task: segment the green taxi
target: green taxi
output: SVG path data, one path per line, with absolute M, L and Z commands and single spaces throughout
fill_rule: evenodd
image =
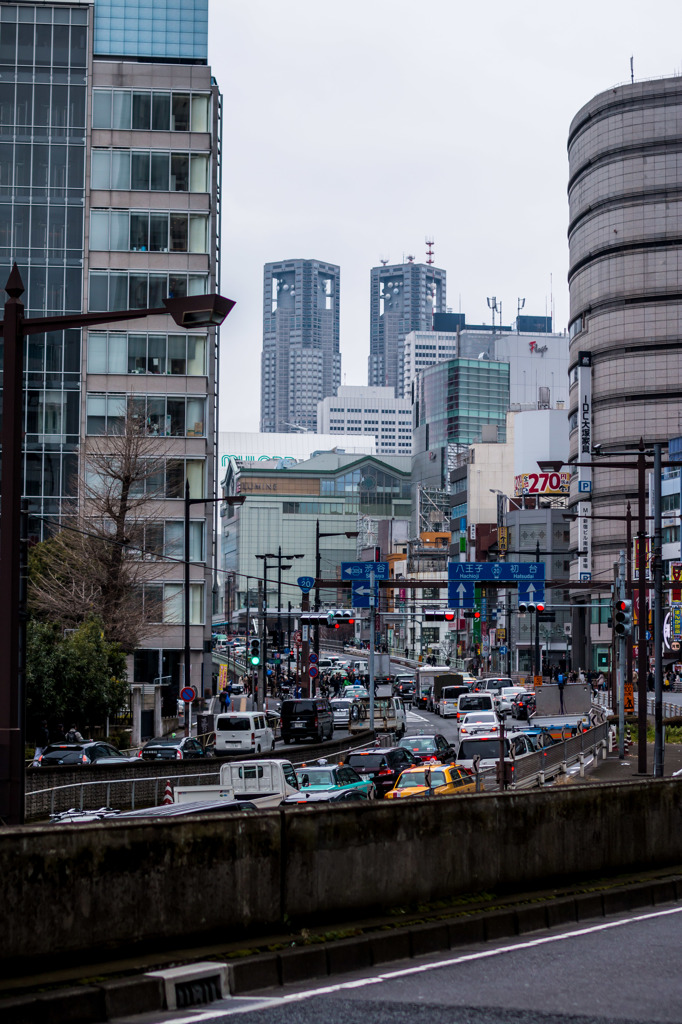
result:
M 375 795 L 375 787 L 372 780 L 361 776 L 350 766 L 325 763 L 318 763 L 309 765 L 303 765 L 295 770 L 301 792 L 343 791 L 356 790 L 360 792 L 369 799 L 373 799 Z

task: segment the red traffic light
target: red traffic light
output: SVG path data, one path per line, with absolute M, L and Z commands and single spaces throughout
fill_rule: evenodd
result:
M 339 629 L 340 627 L 339 623 L 335 623 L 334 625 L 334 629 Z
M 541 612 L 545 610 L 545 604 L 540 602 L 536 604 L 536 610 L 537 612 Z
M 355 621 L 354 618 L 351 618 L 347 620 L 348 624 L 354 624 Z
M 475 611 L 474 612 L 474 618 L 476 619 L 480 619 L 481 617 L 481 612 L 477 610 Z
M 622 600 L 615 603 L 615 607 L 616 611 L 626 611 L 628 606 L 628 602 Z
M 453 621 L 455 617 L 455 612 L 452 610 L 446 610 L 444 613 L 444 619 L 447 621 Z

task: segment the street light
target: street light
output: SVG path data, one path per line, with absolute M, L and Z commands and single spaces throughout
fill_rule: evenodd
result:
M 196 498 L 191 498 L 189 480 L 186 478 L 184 497 L 184 686 L 191 686 L 191 656 L 190 633 L 190 509 L 192 505 L 219 502 L 229 505 L 240 505 L 247 499 L 245 495 Z M 189 736 L 189 717 L 186 704 L 185 720 L 185 735 Z
M 22 461 L 23 358 L 25 336 L 53 331 L 88 327 L 158 315 L 170 314 L 178 325 L 184 327 L 219 326 L 234 306 L 233 301 L 217 295 L 193 296 L 180 299 L 166 299 L 162 307 L 56 316 L 25 318 L 25 306 L 20 300 L 25 288 L 15 261 L 5 287 L 8 298 L 4 306 L 4 318 L 0 326 L 4 344 L 2 446 L 2 512 L 0 536 L 0 713 L 0 819 L 7 824 L 22 824 L 24 819 L 24 749 L 25 745 L 24 680 L 25 621 L 20 613 L 20 576 Z
M 328 537 L 343 536 L 350 538 L 359 537 L 359 531 L 344 531 L 320 532 L 320 524 L 318 518 L 316 524 L 315 575 L 317 581 L 321 576 L 321 562 L 320 539 Z M 319 657 L 319 622 L 315 625 L 314 644 L 314 651 Z M 315 611 L 320 611 L 320 589 L 317 585 L 315 588 Z

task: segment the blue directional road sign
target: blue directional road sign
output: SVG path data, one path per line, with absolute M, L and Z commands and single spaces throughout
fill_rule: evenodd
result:
M 375 580 L 389 580 L 389 564 L 386 562 L 345 562 L 341 564 L 341 575 L 343 580 L 370 580 L 370 572 L 374 572 Z
M 365 580 L 353 580 L 351 592 L 351 605 L 355 608 L 368 608 L 372 606 L 370 600 L 372 589 L 370 583 Z M 374 589 L 374 607 L 378 607 L 378 593 L 379 591 L 378 584 L 375 580 Z
M 544 579 L 541 583 L 525 582 L 520 582 L 518 586 L 518 601 L 537 604 L 539 602 L 544 604 L 545 597 Z
M 315 582 L 314 578 L 310 577 L 298 577 L 297 584 L 301 589 L 305 593 L 309 592 L 314 586 Z
M 475 586 L 473 582 L 456 582 L 450 581 L 448 587 L 448 606 L 451 608 L 473 608 L 475 601 Z
M 499 647 L 499 651 L 501 655 L 505 655 L 509 652 L 507 646 L 503 645 Z
M 516 582 L 527 581 L 531 582 L 544 581 L 545 577 L 545 563 L 532 561 L 523 563 L 497 562 L 476 563 L 472 562 L 448 562 L 448 578 L 450 582 L 478 583 L 499 581 L 506 582 Z

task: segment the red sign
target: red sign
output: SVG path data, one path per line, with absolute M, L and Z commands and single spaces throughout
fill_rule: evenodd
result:
M 539 472 L 518 474 L 515 478 L 515 486 L 514 490 L 515 496 L 522 496 L 528 494 L 568 494 L 570 486 L 570 473 L 553 472 L 549 473 Z

